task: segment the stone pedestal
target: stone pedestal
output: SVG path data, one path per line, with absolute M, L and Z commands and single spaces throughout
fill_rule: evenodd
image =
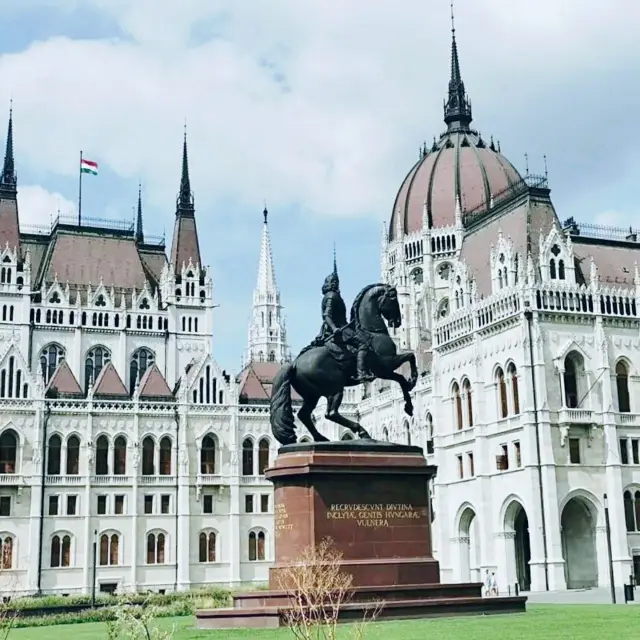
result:
M 280 626 L 289 599 L 282 587 L 282 570 L 297 559 L 304 550 L 328 538 L 342 555 L 342 568 L 353 576 L 353 595 L 340 614 L 346 621 L 361 618 L 368 602 L 384 601 L 381 618 L 421 617 L 477 613 L 502 613 L 524 611 L 526 598 L 481 598 L 481 583 L 461 584 L 440 584 L 439 564 L 432 556 L 429 494 L 428 485 L 437 468 L 428 465 L 420 448 L 375 441 L 340 441 L 342 442 L 297 444 L 282 447 L 274 464 L 265 474 L 275 485 L 275 564 L 270 570 L 269 591 L 233 595 L 234 608 L 200 611 L 196 614 L 198 628 Z

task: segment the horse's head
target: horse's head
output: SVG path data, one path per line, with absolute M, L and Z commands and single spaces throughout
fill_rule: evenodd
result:
M 398 300 L 397 289 L 393 286 L 385 285 L 384 289 L 379 298 L 379 304 L 380 312 L 387 321 L 388 325 L 392 328 L 399 328 L 402 323 L 401 312 Z

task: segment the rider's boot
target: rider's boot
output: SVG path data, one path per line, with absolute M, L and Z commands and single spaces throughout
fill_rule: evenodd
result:
M 375 375 L 369 371 L 366 366 L 366 362 L 367 350 L 362 349 L 357 352 L 357 378 L 360 383 L 369 382 L 375 379 Z

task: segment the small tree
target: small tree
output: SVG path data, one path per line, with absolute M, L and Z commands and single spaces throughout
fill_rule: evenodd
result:
M 0 640 L 7 640 L 13 630 L 17 616 L 17 610 L 10 605 L 12 596 L 16 593 L 16 589 L 18 581 L 15 575 L 9 576 L 8 586 L 0 591 Z M 5 544 L 2 547 L 0 563 L 0 575 L 3 579 L 7 573 L 6 568 L 12 567 L 12 547 Z
M 278 570 L 278 586 L 289 596 L 289 604 L 283 614 L 286 625 L 297 640 L 335 640 L 341 610 L 353 597 L 352 576 L 342 570 L 342 554 L 333 547 L 333 541 L 327 537 L 318 546 L 306 548 L 293 564 Z M 366 624 L 377 618 L 382 607 L 380 602 L 366 603 L 363 618 L 351 628 L 352 637 L 359 639 L 364 638 Z
M 175 629 L 167 630 L 162 630 L 155 626 L 154 621 L 158 613 L 158 607 L 145 604 L 135 607 L 124 601 L 115 607 L 115 618 L 107 623 L 107 640 L 172 640 Z

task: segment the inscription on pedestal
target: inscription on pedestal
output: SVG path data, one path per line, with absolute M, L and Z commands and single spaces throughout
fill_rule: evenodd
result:
M 293 529 L 293 524 L 289 522 L 289 515 L 286 508 L 285 504 L 277 504 L 275 507 L 275 531 L 287 531 Z
M 386 527 L 408 524 L 426 516 L 426 508 L 416 508 L 411 504 L 391 503 L 393 504 L 330 504 L 325 516 L 329 520 L 347 520 L 354 521 L 358 527 L 380 529 Z

